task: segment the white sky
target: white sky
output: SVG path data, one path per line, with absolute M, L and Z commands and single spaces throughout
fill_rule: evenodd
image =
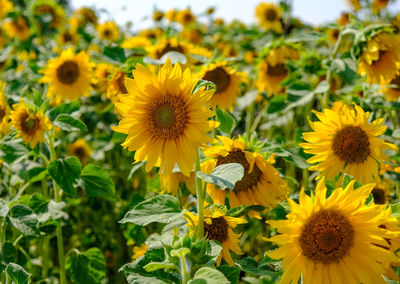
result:
M 262 0 L 71 0 L 72 7 L 77 8 L 84 6 L 95 7 L 98 9 L 105 9 L 108 13 L 101 13 L 100 21 L 113 20 L 122 25 L 129 21 L 133 22 L 133 29 L 136 30 L 150 26 L 151 19 L 142 19 L 146 16 L 151 16 L 154 6 L 164 11 L 173 8 L 181 9 L 189 7 L 197 14 L 204 11 L 211 6 L 216 7 L 216 11 L 215 16 L 224 18 L 227 21 L 238 19 L 246 23 L 254 22 L 254 12 L 257 5 Z M 333 21 L 339 16 L 342 11 L 349 10 L 345 4 L 345 0 L 293 0 L 293 14 L 308 23 L 317 25 L 329 21 Z M 390 10 L 400 12 L 400 1 L 396 1 L 388 6 Z

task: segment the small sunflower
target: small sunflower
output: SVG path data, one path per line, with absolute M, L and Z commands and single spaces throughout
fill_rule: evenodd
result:
M 153 20 L 157 22 L 161 21 L 164 17 L 164 13 L 161 11 L 157 10 L 155 11 L 154 11 L 152 16 Z
M 279 94 L 284 88 L 279 84 L 288 76 L 289 72 L 286 66 L 287 60 L 293 60 L 299 58 L 299 54 L 298 50 L 292 47 L 285 45 L 278 46 L 280 47 L 270 49 L 267 54 L 260 63 L 258 67 L 257 83 L 257 89 L 261 92 L 267 91 L 267 95 L 270 96 L 273 94 Z
M 271 220 L 267 221 L 272 227 L 276 227 L 281 234 L 274 236 L 267 240 L 283 246 L 266 254 L 273 259 L 283 259 L 281 266 L 284 270 L 280 283 L 296 283 L 303 272 L 304 282 L 316 284 L 323 283 L 352 283 L 356 284 L 363 283 L 385 283 L 381 275 L 387 273 L 391 263 L 400 261 L 393 252 L 383 247 L 387 246 L 387 241 L 398 236 L 398 232 L 394 233 L 380 226 L 387 222 L 393 222 L 393 217 L 387 216 L 381 206 L 372 204 L 366 205 L 364 204 L 375 184 L 368 184 L 354 190 L 354 181 L 350 182 L 345 189 L 339 187 L 333 191 L 329 198 L 325 198 L 327 190 L 323 179 L 318 183 L 315 193 L 315 199 L 310 197 L 301 191 L 299 205 L 289 198 L 291 212 L 287 214 L 287 220 Z
M 6 100 L 5 94 L 4 90 L 5 90 L 6 83 L 1 82 L 0 80 L 0 134 L 7 135 L 10 131 L 10 126 L 9 119 L 10 108 Z
M 208 207 L 204 211 L 204 233 L 208 239 L 213 240 L 220 242 L 222 246 L 222 250 L 219 256 L 216 261 L 218 266 L 219 264 L 220 266 L 222 258 L 231 266 L 235 265 L 230 252 L 231 251 L 239 255 L 243 254 L 238 244 L 239 240 L 240 234 L 234 233 L 233 229 L 235 229 L 238 224 L 243 224 L 248 222 L 245 219 L 226 216 L 224 211 L 216 206 L 212 208 Z M 198 216 L 190 212 L 186 212 L 186 218 L 190 224 L 188 224 L 194 231 L 193 225 L 198 226 Z
M 70 19 L 70 23 L 72 28 L 75 30 L 79 27 L 83 27 L 83 29 L 86 25 L 91 24 L 95 27 L 97 26 L 97 17 L 95 11 L 90 8 L 84 7 L 81 8 L 76 10 L 75 10 L 72 15 Z
M 202 40 L 202 36 L 201 32 L 197 29 L 193 28 L 184 28 L 180 33 L 181 38 L 182 38 L 185 40 L 194 44 L 200 44 Z
M 331 28 L 327 30 L 327 37 L 329 41 L 333 44 L 335 44 L 337 42 L 339 35 L 340 32 L 338 28 Z
M 147 47 L 146 50 L 148 52 L 149 56 L 156 59 L 160 59 L 163 55 L 169 52 L 173 51 L 181 53 L 187 56 L 190 49 L 190 45 L 186 42 L 180 41 L 176 38 L 169 38 L 171 39 L 162 38 L 157 44 L 150 46 Z
M 147 37 L 141 36 L 135 36 L 125 40 L 124 41 L 121 45 L 121 47 L 126 49 L 137 48 L 145 48 L 149 46 L 151 46 L 151 42 Z
M 108 82 L 107 93 L 107 97 L 112 101 L 114 101 L 118 94 L 127 94 L 128 92 L 124 84 L 124 82 L 126 74 L 120 70 L 115 69 L 109 81 Z
M 7 32 L 10 37 L 13 38 L 17 38 L 22 41 L 26 40 L 29 36 L 29 28 L 27 22 L 27 20 L 21 15 L 16 18 L 11 19 L 11 20 L 4 23 L 4 28 Z
M 14 9 L 13 3 L 11 1 L 7 0 L 0 0 L 0 8 L 1 6 L 0 15 L 0 20 L 1 20 L 6 17 L 7 17 L 8 13 L 12 12 Z
M 196 189 L 195 172 L 191 172 L 189 177 L 186 176 L 180 172 L 172 172 L 171 174 L 164 176 L 163 174 L 161 177 L 161 187 L 162 191 L 165 191 L 171 194 L 176 196 L 178 193 L 178 191 L 180 184 L 184 184 L 187 189 L 193 194 L 197 193 L 196 192 Z
M 195 22 L 196 20 L 195 16 L 193 14 L 190 9 L 185 9 L 177 12 L 176 19 L 176 21 L 180 23 L 184 27 L 189 25 L 190 24 Z
M 171 9 L 167 11 L 165 16 L 166 16 L 167 19 L 171 22 L 176 22 L 176 19 L 178 11 L 174 9 Z
M 310 122 L 310 126 L 315 131 L 303 133 L 304 139 L 309 143 L 301 143 L 300 146 L 304 148 L 306 153 L 315 155 L 306 161 L 311 164 L 318 163 L 309 170 L 320 171 L 320 176 L 326 176 L 328 180 L 334 180 L 340 173 L 340 178 L 346 173 L 364 183 L 372 182 L 378 177 L 379 165 L 384 160 L 389 161 L 387 155 L 382 151 L 390 149 L 397 150 L 398 148 L 394 145 L 386 142 L 378 137 L 384 133 L 387 127 L 383 125 L 384 119 L 378 119 L 369 123 L 370 112 L 364 112 L 362 108 L 355 104 L 355 108 L 345 105 L 337 111 L 326 109 L 322 112 L 312 111 L 321 120 L 318 122 Z
M 92 69 L 92 65 L 89 61 L 89 56 L 83 51 L 76 55 L 75 54 L 72 47 L 62 52 L 61 56 L 57 58 L 49 60 L 45 68 L 41 71 L 44 75 L 40 82 L 45 83 L 49 83 L 49 88 L 46 96 L 50 98 L 54 97 L 57 103 L 64 101 L 67 99 L 71 101 L 77 99 L 82 96 L 89 96 L 89 93 L 92 89 L 91 85 L 93 82 Z
M 109 82 L 109 77 L 115 72 L 116 68 L 112 65 L 108 63 L 100 63 L 96 65 L 95 74 L 96 79 L 97 77 L 97 82 L 98 89 L 102 92 L 106 93 L 108 88 Z
M 64 24 L 65 20 L 65 12 L 63 8 L 54 1 L 50 0 L 35 0 L 31 8 L 33 13 L 36 18 L 40 18 L 39 25 L 42 29 L 42 24 L 45 23 L 51 28 L 55 29 L 59 28 Z
M 79 139 L 77 140 L 69 146 L 69 153 L 74 156 L 78 157 L 82 164 L 84 165 L 88 163 L 92 150 L 85 140 L 83 139 Z
M 261 3 L 256 7 L 256 11 L 255 15 L 259 23 L 265 30 L 269 31 L 271 30 L 276 32 L 277 33 L 282 33 L 283 31 L 281 22 L 282 8 L 278 6 L 271 2 L 267 2 L 269 3 Z
M 74 45 L 78 42 L 79 36 L 74 30 L 70 29 L 67 29 L 60 32 L 57 37 L 57 41 L 60 46 L 64 46 L 68 44 Z
M 373 195 L 375 205 L 376 204 L 385 204 L 388 202 L 393 191 L 393 185 L 391 181 L 389 180 L 384 179 L 375 185 L 375 186 L 371 192 L 372 196 Z
M 366 81 L 371 84 L 380 84 L 383 86 L 389 83 L 393 79 L 394 79 L 397 73 L 397 67 L 396 65 L 400 63 L 400 49 L 397 47 L 400 46 L 400 36 L 398 35 L 390 34 L 386 32 L 381 32 L 370 39 L 364 48 L 358 68 L 358 73 L 364 76 L 367 76 Z
M 386 99 L 389 101 L 393 102 L 397 101 L 400 97 L 400 62 L 396 64 L 397 68 L 397 72 L 395 77 L 389 82 L 390 87 L 386 86 L 383 90 L 385 94 Z
M 105 40 L 109 40 L 107 41 L 113 42 L 117 41 L 119 39 L 120 33 L 119 29 L 115 22 L 111 21 L 107 21 L 109 22 L 106 22 L 97 26 L 97 29 L 100 39 Z
M 157 76 L 140 64 L 136 64 L 136 69 L 132 72 L 135 79 L 125 78 L 125 84 L 128 94 L 118 96 L 120 102 L 115 103 L 116 110 L 123 117 L 118 126 L 113 127 L 114 131 L 127 134 L 127 138 L 122 145 L 130 151 L 135 151 L 135 161 L 147 161 L 146 170 L 150 171 L 153 166 L 160 166 L 164 174 L 170 174 L 176 163 L 184 175 L 189 176 L 193 168 L 196 159 L 197 147 L 212 140 L 206 133 L 218 125 L 207 119 L 215 115 L 207 106 L 212 95 L 212 91 L 201 89 L 192 94 L 198 79 L 191 74 L 189 69 L 182 71 L 180 64 L 176 64 L 173 68 L 169 58 L 166 63 L 161 67 Z
M 11 124 L 15 129 L 19 131 L 18 136 L 22 138 L 23 142 L 30 145 L 31 148 L 35 148 L 38 142 L 44 142 L 44 133 L 52 128 L 52 124 L 48 117 L 44 116 L 43 111 L 41 110 L 35 113 L 31 110 L 26 107 L 24 103 L 24 99 L 21 97 L 19 104 L 13 106 L 14 110 L 11 110 L 10 114 L 11 120 Z
M 232 110 L 233 106 L 237 104 L 236 98 L 240 93 L 240 83 L 244 81 L 246 77 L 244 73 L 236 71 L 235 69 L 228 67 L 226 61 L 220 61 L 222 62 L 213 63 L 203 67 L 199 74 L 202 79 L 213 82 L 216 86 L 216 91 L 213 95 L 210 101 L 212 105 L 220 107 L 220 108 Z
M 157 28 L 149 29 L 144 29 L 139 32 L 139 36 L 148 37 L 146 38 L 152 39 L 156 39 L 160 37 L 163 33 L 164 31 L 159 27 L 155 27 Z
M 349 15 L 350 14 L 346 12 L 342 12 L 340 16 L 336 22 L 338 25 L 343 26 L 344 26 L 350 23 Z
M 225 204 L 225 197 L 227 193 L 229 198 L 229 203 L 232 208 L 242 205 L 261 205 L 271 209 L 279 202 L 285 199 L 288 189 L 288 185 L 280 176 L 278 172 L 272 165 L 275 161 L 271 155 L 267 160 L 260 154 L 256 152 L 252 152 L 245 150 L 245 143 L 240 139 L 236 139 L 232 140 L 226 137 L 218 136 L 223 145 L 215 145 L 203 149 L 204 154 L 209 160 L 205 161 L 201 166 L 203 173 L 210 174 L 214 168 L 220 165 L 230 163 L 240 163 L 244 168 L 244 175 L 242 179 L 236 183 L 233 191 L 227 191 L 216 188 L 214 184 L 207 184 L 207 192 L 211 197 L 214 203 Z

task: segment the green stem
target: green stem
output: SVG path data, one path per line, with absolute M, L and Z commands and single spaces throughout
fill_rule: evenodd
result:
M 309 173 L 308 168 L 304 168 L 306 169 L 303 169 L 303 184 L 304 190 L 307 190 L 308 189 L 308 185 Z
M 255 102 L 252 103 L 252 104 L 248 106 L 246 120 L 246 136 L 248 140 L 249 142 L 251 138 L 251 129 L 253 122 L 254 110 L 255 106 Z
M 204 237 L 204 209 L 205 191 L 203 188 L 201 179 L 197 177 L 197 173 L 196 175 L 196 186 L 197 198 L 198 218 L 197 238 L 201 239 Z M 199 148 L 197 151 L 197 155 L 195 167 L 196 173 L 200 171 L 200 163 Z
M 187 283 L 189 280 L 189 275 L 186 262 L 184 255 L 183 257 L 180 257 L 180 259 L 182 270 L 182 282 L 183 284 L 187 284 Z

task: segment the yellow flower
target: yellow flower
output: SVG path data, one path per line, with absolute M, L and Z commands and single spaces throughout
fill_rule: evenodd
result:
M 18 136 L 22 138 L 23 142 L 30 145 L 31 148 L 35 148 L 38 142 L 44 142 L 44 133 L 52 128 L 52 124 L 48 117 L 44 116 L 43 111 L 41 110 L 35 113 L 26 107 L 24 103 L 24 99 L 21 97 L 19 104 L 13 106 L 14 110 L 11 110 L 10 114 L 11 120 L 11 126 L 12 126 L 19 131 Z
M 384 160 L 388 161 L 388 156 L 382 151 L 390 149 L 397 150 L 398 148 L 394 145 L 386 142 L 378 137 L 384 133 L 387 127 L 383 125 L 384 119 L 377 119 L 369 123 L 370 112 L 364 112 L 362 108 L 355 104 L 355 109 L 350 106 L 346 105 L 336 111 L 326 109 L 322 112 L 312 111 L 321 120 L 316 122 L 309 121 L 310 125 L 314 132 L 309 132 L 303 133 L 304 138 L 308 143 L 301 143 L 300 146 L 304 148 L 306 153 L 315 155 L 307 160 L 310 164 L 317 163 L 316 165 L 310 167 L 310 170 L 319 171 L 320 173 L 319 177 L 326 176 L 328 180 L 333 180 L 340 174 L 339 182 L 345 173 L 354 177 L 363 183 L 373 182 L 375 179 L 379 179 L 378 171 L 379 167 L 378 163 L 382 163 Z
M 333 44 L 335 44 L 338 39 L 339 35 L 340 32 L 338 28 L 331 28 L 329 29 L 328 29 L 327 33 L 327 37 L 329 41 Z
M 150 29 L 145 29 L 140 31 L 139 36 L 141 36 L 146 37 L 151 39 L 155 39 L 159 37 L 163 34 L 163 30 L 161 28 L 157 27 L 158 28 Z
M 361 56 L 361 60 L 358 67 L 358 73 L 364 76 L 367 76 L 366 81 L 371 84 L 380 84 L 383 86 L 389 83 L 393 79 L 394 79 L 397 73 L 397 67 L 396 65 L 400 63 L 400 49 L 397 47 L 400 46 L 400 36 L 398 35 L 390 34 L 386 32 L 381 32 L 369 40 L 366 45 Z
M 145 48 L 151 45 L 151 41 L 146 37 L 142 36 L 135 36 L 125 40 L 124 41 L 121 45 L 122 48 L 130 49 L 133 48 Z
M 174 9 L 171 9 L 166 12 L 166 17 L 169 21 L 174 22 L 176 21 L 176 18 L 178 11 Z
M 92 150 L 85 140 L 83 139 L 79 139 L 77 140 L 69 146 L 69 153 L 74 156 L 78 157 L 81 162 L 83 165 L 88 163 Z
M 182 26 L 186 26 L 194 22 L 195 22 L 196 18 L 195 17 L 192 13 L 190 9 L 186 9 L 178 11 L 176 17 L 176 21 L 180 23 Z
M 293 60 L 299 58 L 299 54 L 298 50 L 286 45 L 282 45 L 278 47 L 271 49 L 266 56 L 260 63 L 258 67 L 257 83 L 257 89 L 261 92 L 267 91 L 267 95 L 270 96 L 273 94 L 279 94 L 284 88 L 279 84 L 288 76 L 289 72 L 285 64 L 287 60 Z
M 16 37 L 20 40 L 23 41 L 27 39 L 29 35 L 29 28 L 26 19 L 22 16 L 18 16 L 17 18 L 13 18 L 12 20 L 5 23 L 4 24 L 4 28 L 7 32 L 10 37 L 12 38 Z
M 225 109 L 233 110 L 233 106 L 237 104 L 236 98 L 240 93 L 240 83 L 246 79 L 246 75 L 231 68 L 227 66 L 227 61 L 221 61 L 203 67 L 199 74 L 202 79 L 213 82 L 217 88 L 210 101 L 211 101 L 212 105 Z
M 206 14 L 208 15 L 212 15 L 215 11 L 215 7 L 209 7 L 208 9 L 207 7 Z
M 299 205 L 289 198 L 291 212 L 287 214 L 287 220 L 271 220 L 267 221 L 272 227 L 276 227 L 281 234 L 274 236 L 267 240 L 282 246 L 266 255 L 274 259 L 283 259 L 281 266 L 284 270 L 280 283 L 297 283 L 302 272 L 305 284 L 336 283 L 334 284 L 385 283 L 381 275 L 386 273 L 391 263 L 400 261 L 393 252 L 385 248 L 387 241 L 399 236 L 398 232 L 395 233 L 379 226 L 387 222 L 392 223 L 394 218 L 387 214 L 382 206 L 372 204 L 366 205 L 364 204 L 375 184 L 368 184 L 354 190 L 354 181 L 350 182 L 345 189 L 339 187 L 333 191 L 329 198 L 326 198 L 326 188 L 323 179 L 318 183 L 315 193 L 315 199 L 310 197 L 301 190 Z
M 0 80 L 0 134 L 2 134 L 7 135 L 10 131 L 9 119 L 10 108 L 6 100 L 5 94 L 4 90 L 5 90 L 6 83 L 1 82 Z
M 232 208 L 242 205 L 261 205 L 271 209 L 279 202 L 285 199 L 289 189 L 287 184 L 280 176 L 278 172 L 272 165 L 275 161 L 272 155 L 267 161 L 262 155 L 256 152 L 252 152 L 245 150 L 245 143 L 240 139 L 236 139 L 232 140 L 226 137 L 218 136 L 218 139 L 224 144 L 207 147 L 203 150 L 205 156 L 210 159 L 201 164 L 202 172 L 210 174 L 214 168 L 221 164 L 232 163 L 240 163 L 244 168 L 244 175 L 242 179 L 236 183 L 233 191 L 227 191 L 217 188 L 212 184 L 207 184 L 207 192 L 215 203 L 221 204 L 225 204 L 225 197 L 227 193 L 229 198 L 229 203 Z
M 385 86 L 383 89 L 385 96 L 387 100 L 393 102 L 397 101 L 400 96 L 400 62 L 397 62 L 396 64 L 397 68 L 397 72 L 395 77 L 389 82 L 389 85 L 393 85 L 391 86 Z
M 343 26 L 344 26 L 350 23 L 349 17 L 349 13 L 345 12 L 342 12 L 340 16 L 336 22 L 338 25 Z
M 180 36 L 187 41 L 192 43 L 195 44 L 200 44 L 201 40 L 202 40 L 202 36 L 198 29 L 189 28 L 185 28 L 180 32 Z
M 76 55 L 75 54 L 72 47 L 62 52 L 61 56 L 57 58 L 49 60 L 45 68 L 41 71 L 44 75 L 40 82 L 45 83 L 49 83 L 49 89 L 48 87 L 47 97 L 51 98 L 55 98 L 56 103 L 57 103 L 67 100 L 67 99 L 71 101 L 79 98 L 82 96 L 89 96 L 89 93 L 92 89 L 91 85 L 93 82 L 92 69 L 92 65 L 89 61 L 89 56 L 83 51 Z
M 222 258 L 231 266 L 233 266 L 234 262 L 231 256 L 230 251 L 232 251 L 236 254 L 240 255 L 243 254 L 238 244 L 240 235 L 233 232 L 237 225 L 247 223 L 246 219 L 226 216 L 223 210 L 219 208 L 215 207 L 212 208 L 208 207 L 204 209 L 204 233 L 208 239 L 213 240 L 220 242 L 222 246 L 222 250 L 219 256 L 216 261 L 218 266 L 220 265 Z M 198 226 L 198 216 L 191 213 L 187 211 L 185 216 L 188 221 L 188 225 L 194 230 L 192 222 L 193 222 L 195 226 Z
M 162 20 L 164 16 L 164 13 L 161 11 L 154 11 L 152 16 L 154 21 L 158 21 L 157 22 Z
M 160 166 L 163 174 L 170 174 L 176 163 L 184 175 L 189 176 L 193 168 L 196 159 L 197 147 L 212 140 L 206 133 L 218 125 L 207 119 L 215 115 L 207 106 L 209 100 L 212 95 L 212 91 L 198 90 L 192 94 L 198 79 L 192 76 L 189 69 L 182 71 L 181 65 L 177 64 L 172 68 L 169 58 L 163 67 L 159 70 L 158 76 L 152 73 L 140 64 L 136 64 L 136 70 L 132 71 L 134 79 L 126 78 L 125 84 L 128 94 L 118 96 L 120 102 L 115 103 L 116 110 L 123 117 L 118 126 L 112 127 L 115 131 L 129 135 L 122 145 L 130 151 L 135 151 L 135 161 L 147 161 L 146 170 L 150 171 L 153 166 Z
M 143 243 L 139 246 L 135 246 L 133 247 L 133 251 L 132 260 L 134 260 L 142 256 L 146 253 L 148 248 L 146 244 L 144 243 Z
M 71 29 L 71 30 L 66 29 L 59 33 L 57 37 L 57 41 L 60 46 L 64 46 L 68 44 L 74 45 L 78 42 L 79 36 L 75 31 Z
M 115 22 L 111 21 L 109 21 L 102 24 L 98 25 L 97 29 L 100 39 L 105 40 L 107 40 L 111 42 L 114 42 L 118 40 L 120 35 L 119 29 Z
M 281 21 L 282 8 L 278 6 L 271 2 L 266 3 L 265 2 L 261 3 L 256 7 L 256 11 L 255 15 L 258 22 L 265 30 L 269 31 L 271 30 L 276 32 L 277 33 L 282 33 L 283 31 Z
M 97 17 L 95 12 L 91 9 L 86 7 L 83 7 L 79 9 L 74 11 L 70 19 L 71 28 L 75 30 L 79 27 L 84 27 L 88 24 L 90 23 L 94 26 L 97 26 Z
M 190 46 L 188 43 L 182 41 L 178 41 L 178 39 L 176 38 L 169 38 L 171 39 L 162 38 L 157 44 L 150 46 L 146 47 L 146 51 L 148 52 L 150 57 L 157 59 L 159 59 L 165 54 L 172 51 L 179 52 L 187 56 L 189 52 Z
M 7 0 L 0 0 L 0 8 L 1 6 L 0 15 L 0 20 L 1 20 L 7 16 L 8 14 L 14 10 L 13 3 L 11 1 Z
M 118 94 L 127 94 L 128 92 L 124 84 L 125 73 L 120 70 L 115 69 L 110 80 L 108 82 L 107 92 L 107 96 L 110 100 L 114 101 Z
M 167 192 L 171 194 L 176 196 L 178 194 L 178 190 L 181 183 L 183 183 L 186 187 L 192 194 L 196 194 L 195 172 L 191 172 L 189 177 L 186 176 L 180 172 L 172 172 L 171 174 L 167 175 L 161 175 L 161 188 L 163 192 Z
M 65 21 L 65 13 L 62 7 L 55 2 L 56 1 L 48 0 L 36 0 L 32 6 L 32 10 L 35 16 L 38 17 L 42 17 L 41 21 L 38 21 L 40 27 L 42 28 L 42 23 L 46 21 L 47 22 L 48 22 L 50 27 L 54 29 L 60 28 L 64 23 Z M 50 21 L 46 20 L 50 18 Z M 46 16 L 50 16 L 51 17 L 46 17 Z
M 375 185 L 375 186 L 371 192 L 372 196 L 373 195 L 375 205 L 376 204 L 386 204 L 389 200 L 390 196 L 393 191 L 393 186 L 391 181 L 389 180 L 383 180 Z
M 107 92 L 110 77 L 111 73 L 112 75 L 116 69 L 114 66 L 108 63 L 100 63 L 96 65 L 95 74 L 96 79 L 97 77 L 97 82 L 96 82 L 98 87 L 101 92 Z

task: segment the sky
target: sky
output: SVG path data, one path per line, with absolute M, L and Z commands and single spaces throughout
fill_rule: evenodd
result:
M 113 20 L 122 25 L 129 21 L 133 22 L 133 29 L 138 30 L 150 26 L 151 22 L 150 18 L 144 19 L 145 16 L 151 16 L 154 7 L 164 11 L 173 8 L 183 9 L 189 7 L 196 13 L 204 11 L 212 5 L 216 8 L 215 16 L 223 18 L 227 21 L 238 19 L 246 23 L 250 23 L 254 22 L 254 15 L 255 7 L 262 1 L 258 0 L 83 0 L 71 0 L 72 8 L 78 8 L 82 6 L 95 7 L 98 9 L 103 9 L 108 12 L 101 12 L 100 21 Z M 345 3 L 345 0 L 293 0 L 293 14 L 301 19 L 305 22 L 311 24 L 318 25 L 328 21 L 333 21 L 339 16 L 342 11 L 349 10 Z M 389 9 L 400 13 L 400 1 L 398 0 L 388 6 Z

